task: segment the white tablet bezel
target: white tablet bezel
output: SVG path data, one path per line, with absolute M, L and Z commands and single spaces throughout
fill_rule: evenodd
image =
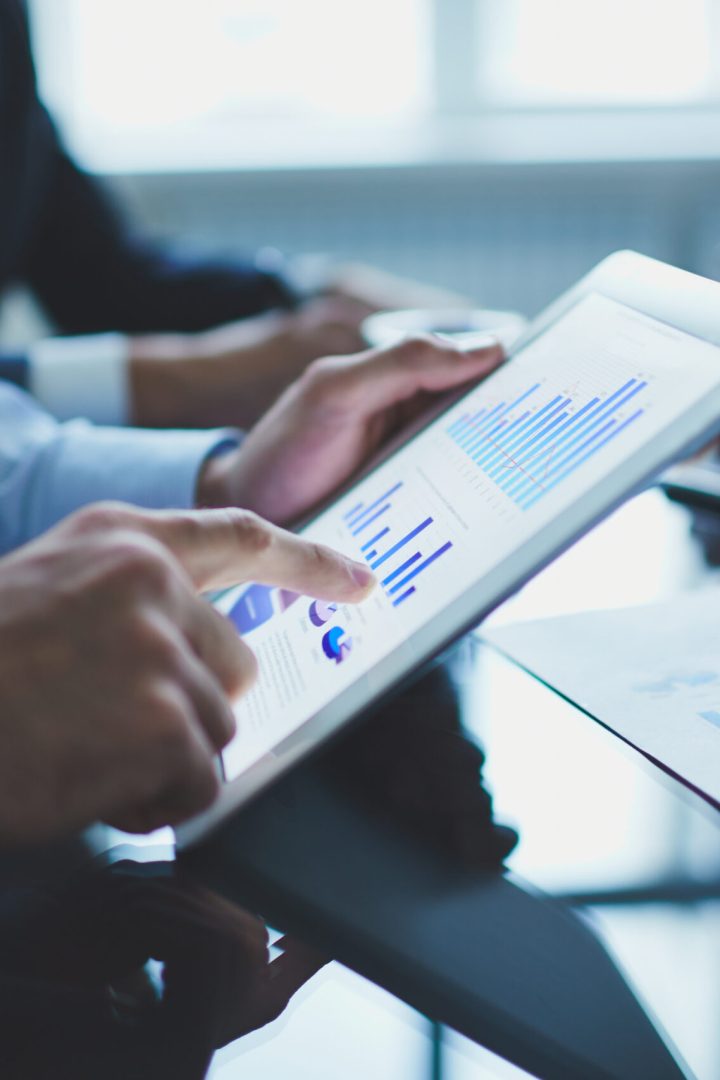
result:
M 280 776 L 403 682 L 410 674 L 479 623 L 489 613 L 630 496 L 638 492 L 683 453 L 690 452 L 720 431 L 720 381 L 717 389 L 648 442 L 625 462 L 623 473 L 614 472 L 577 499 L 560 517 L 553 519 L 520 548 L 516 550 L 372 669 L 371 689 L 366 674 L 318 712 L 240 776 L 223 785 L 219 797 L 209 809 L 176 830 L 179 848 L 191 846 Z M 541 335 L 583 297 L 596 292 L 720 347 L 720 284 L 631 252 L 620 252 L 610 256 L 535 319 L 511 350 L 511 356 Z

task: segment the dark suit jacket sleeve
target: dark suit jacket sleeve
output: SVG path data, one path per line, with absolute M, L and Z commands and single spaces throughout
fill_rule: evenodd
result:
M 0 284 L 21 280 L 29 285 L 63 332 L 87 333 L 111 330 L 138 332 L 198 330 L 293 303 L 293 293 L 280 274 L 262 271 L 253 260 L 204 261 L 178 257 L 132 234 L 110 195 L 102 184 L 78 167 L 66 151 L 52 121 L 39 100 L 25 12 L 21 0 L 0 0 L 0 267 Z
M 63 149 L 48 120 L 48 138 L 53 140 L 48 181 L 37 230 L 27 254 L 24 277 L 44 306 L 64 333 L 102 332 L 109 329 L 129 332 L 182 331 L 199 330 L 275 308 L 292 306 L 292 295 L 279 275 L 261 271 L 252 261 L 204 261 L 174 256 L 132 235 L 108 194 L 97 181 L 80 169 Z

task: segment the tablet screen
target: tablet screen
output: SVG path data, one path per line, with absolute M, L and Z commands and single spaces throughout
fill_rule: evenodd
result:
M 717 384 L 717 348 L 599 294 L 590 294 L 486 381 L 481 383 L 307 526 L 302 533 L 366 561 L 380 582 L 373 595 L 360 606 L 336 605 L 257 585 L 237 587 L 217 602 L 257 654 L 260 675 L 254 688 L 236 706 L 238 734 L 223 754 L 226 776 L 235 778 L 300 727 L 350 685 L 363 678 L 371 695 L 374 666 L 425 625 L 492 571 L 499 562 L 623 462 Z

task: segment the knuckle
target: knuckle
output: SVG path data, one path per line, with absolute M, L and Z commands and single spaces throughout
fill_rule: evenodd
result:
M 151 610 L 143 609 L 135 613 L 125 631 L 128 643 L 134 653 L 142 657 L 144 663 L 156 671 L 175 672 L 181 670 L 183 657 L 181 648 L 177 639 Z
M 127 529 L 137 522 L 138 514 L 134 509 L 122 503 L 108 502 L 102 502 L 81 509 L 72 514 L 68 520 L 68 526 L 79 535 L 84 536 L 88 534 L 105 533 L 121 529 Z
M 251 555 L 259 555 L 267 551 L 273 543 L 273 532 L 267 522 L 253 512 L 241 510 L 242 511 L 220 511 L 227 514 L 238 544 L 247 553 Z
M 144 718 L 143 728 L 148 741 L 161 756 L 163 761 L 169 765 L 173 765 L 183 761 L 193 752 L 193 741 L 186 714 L 179 691 L 171 683 L 156 678 L 150 682 L 140 694 L 141 712 Z
M 259 667 L 257 659 L 254 653 L 248 646 L 241 642 L 242 647 L 239 655 L 236 674 L 236 691 L 237 695 L 243 695 L 249 692 L 255 684 L 259 675 Z
M 165 595 L 170 592 L 174 579 L 173 570 L 168 560 L 164 558 L 160 551 L 153 548 L 140 537 L 135 538 L 128 535 L 118 539 L 113 545 L 111 573 L 121 585 L 132 587 L 156 595 Z
M 308 542 L 306 549 L 306 560 L 308 564 L 308 569 L 321 573 L 339 569 L 339 563 L 334 554 L 328 548 L 321 544 L 316 542 Z
M 340 369 L 337 359 L 333 357 L 323 357 L 310 364 L 301 375 L 298 384 L 303 397 L 308 403 L 318 406 L 323 404 L 327 398 L 333 391 L 337 375 Z

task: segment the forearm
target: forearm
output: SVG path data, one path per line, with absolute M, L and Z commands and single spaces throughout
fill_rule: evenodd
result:
M 0 551 L 8 551 L 30 540 L 81 506 L 104 500 L 117 500 L 151 508 L 190 508 L 196 504 L 198 480 L 207 459 L 220 450 L 237 444 L 240 436 L 231 431 L 191 432 L 157 432 L 95 427 L 82 421 L 60 425 L 25 395 L 7 386 L 0 386 Z
M 280 312 L 268 314 L 199 334 L 156 334 L 130 338 L 128 344 L 128 421 L 144 427 L 198 427 L 230 424 L 248 428 L 271 402 L 264 394 L 274 375 L 288 365 L 288 379 L 296 375 L 296 349 L 291 341 L 290 318 Z

